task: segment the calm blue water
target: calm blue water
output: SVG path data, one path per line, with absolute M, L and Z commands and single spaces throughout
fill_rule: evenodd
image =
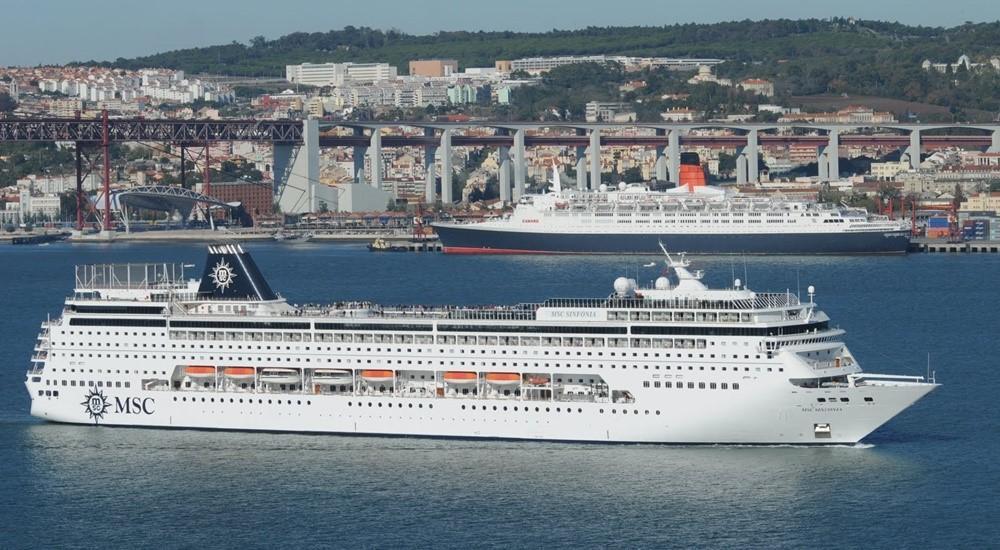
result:
M 1000 256 L 912 256 L 900 258 L 755 258 L 744 260 L 712 259 L 697 262 L 713 285 L 726 285 L 734 271 L 755 289 L 782 290 L 816 285 L 818 302 L 848 333 L 848 342 L 868 371 L 922 375 L 929 351 L 942 388 L 854 448 L 711 447 L 619 446 L 143 430 L 49 425 L 30 419 L 23 378 L 40 320 L 57 311 L 71 286 L 73 263 L 177 260 L 202 266 L 204 247 L 197 245 L 56 245 L 0 248 L 0 279 L 7 290 L 0 298 L 0 547 L 229 547 L 324 546 L 353 547 L 601 547 L 987 547 L 1000 541 L 998 490 L 1000 486 L 1000 392 L 996 380 L 1000 351 L 997 339 Z M 269 243 L 249 246 L 273 287 L 294 302 L 368 298 L 385 303 L 505 303 L 557 297 L 607 295 L 612 279 L 628 270 L 646 280 L 656 276 L 656 270 L 637 268 L 649 258 L 569 257 L 457 257 L 416 254 L 370 254 L 359 245 L 282 245 Z

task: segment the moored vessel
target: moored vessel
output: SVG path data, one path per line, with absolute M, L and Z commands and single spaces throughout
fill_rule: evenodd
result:
M 860 208 L 803 201 L 743 196 L 720 188 L 707 186 L 695 174 L 687 176 L 689 185 L 665 191 L 655 191 L 642 184 L 601 185 L 596 191 L 562 190 L 557 171 L 550 193 L 523 196 L 508 216 L 474 223 L 440 222 L 433 224 L 445 253 L 460 254 L 655 254 L 659 252 L 658 242 L 668 242 L 672 248 L 700 254 L 902 254 L 907 252 L 910 240 L 909 222 L 872 214 Z

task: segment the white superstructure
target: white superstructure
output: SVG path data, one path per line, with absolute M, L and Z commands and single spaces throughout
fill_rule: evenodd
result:
M 600 186 L 599 190 L 565 190 L 560 188 L 557 174 L 552 190 L 546 193 L 522 196 L 510 216 L 474 223 L 434 223 L 446 253 L 656 253 L 659 240 L 669 243 L 671 247 L 697 253 L 744 254 L 825 254 L 906 253 L 911 230 L 908 222 L 870 213 L 860 208 L 795 200 L 746 196 L 707 186 L 687 186 L 664 191 L 655 191 L 642 184 L 621 184 L 617 187 Z
M 367 302 L 295 307 L 271 291 L 249 255 L 237 245 L 211 246 L 202 280 L 185 280 L 182 265 L 81 266 L 61 317 L 43 324 L 26 380 L 33 415 L 54 422 L 161 427 L 583 441 L 686 443 L 855 443 L 936 387 L 924 378 L 866 374 L 817 305 L 787 293 L 757 293 L 735 282 L 729 289 L 708 289 L 683 258 L 666 260 L 676 280 L 661 276 L 652 288 L 639 288 L 631 279 L 619 278 L 607 298 L 558 299 L 506 307 L 384 308 Z
M 519 226 L 526 230 L 565 233 L 602 231 L 643 234 L 670 232 L 706 234 L 731 234 L 800 233 L 905 232 L 909 230 L 908 220 L 891 220 L 888 216 L 869 213 L 863 208 L 798 200 L 740 195 L 718 187 L 680 187 L 664 191 L 653 191 L 643 184 L 621 184 L 616 187 L 604 185 L 597 191 L 553 190 L 547 193 L 523 196 L 507 219 L 486 222 L 509 229 Z

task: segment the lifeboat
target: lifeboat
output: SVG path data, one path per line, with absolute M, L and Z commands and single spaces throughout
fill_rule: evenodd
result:
M 494 385 L 506 386 L 509 385 L 516 385 L 520 384 L 521 376 L 517 373 L 493 372 L 495 373 L 487 373 L 485 376 L 487 382 Z
M 216 369 L 212 366 L 187 366 L 184 370 L 185 375 L 192 378 L 214 378 L 216 374 Z
M 354 381 L 350 371 L 337 369 L 318 369 L 313 371 L 312 379 L 313 383 L 323 385 L 335 385 L 350 384 Z
M 550 381 L 549 377 L 545 375 L 534 375 L 526 377 L 529 384 L 539 386 L 544 385 L 548 385 Z
M 445 381 L 451 384 L 475 384 L 478 380 L 478 375 L 474 372 L 450 371 L 449 372 L 445 372 L 443 377 Z
M 393 371 L 389 370 L 361 370 L 361 378 L 367 382 L 390 382 L 394 379 Z
M 255 375 L 255 369 L 251 367 L 226 367 L 223 372 L 226 377 L 234 379 L 252 379 Z
M 295 369 L 279 368 L 266 368 L 261 370 L 260 381 L 264 383 L 293 384 L 301 382 L 301 377 L 299 371 Z

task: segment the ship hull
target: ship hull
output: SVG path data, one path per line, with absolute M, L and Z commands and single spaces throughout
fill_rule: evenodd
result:
M 670 249 L 696 254 L 779 254 L 798 255 L 821 254 L 905 254 L 909 245 L 908 231 L 872 232 L 802 233 L 691 233 L 687 232 L 613 233 L 571 233 L 515 231 L 472 225 L 435 224 L 444 253 L 460 254 L 660 254 L 660 241 Z
M 232 392 L 107 390 L 103 395 L 109 404 L 98 418 L 86 412 L 87 393 L 81 388 L 63 391 L 60 397 L 35 397 L 42 384 L 27 383 L 33 397 L 30 414 L 43 420 L 59 423 L 108 426 L 338 434 L 355 435 L 561 441 L 565 442 L 695 444 L 778 444 L 819 445 L 856 443 L 934 389 L 934 384 L 914 384 L 891 388 L 850 388 L 793 392 L 773 386 L 744 394 L 673 393 L 644 404 L 580 403 L 508 400 L 411 398 Z M 852 405 L 817 405 L 813 396 L 847 396 Z M 832 426 L 828 436 L 818 437 L 814 431 L 817 423 Z M 874 403 L 865 403 L 863 396 L 874 396 Z

